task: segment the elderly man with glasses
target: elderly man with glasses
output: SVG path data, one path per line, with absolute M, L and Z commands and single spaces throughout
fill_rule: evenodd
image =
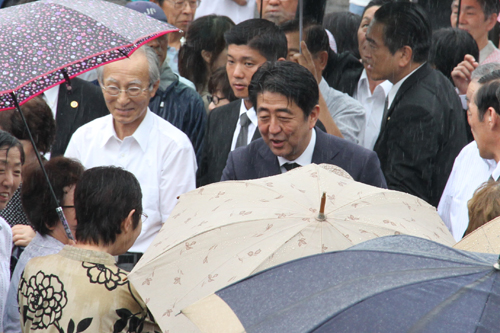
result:
M 121 268 L 131 270 L 152 241 L 168 217 L 176 202 L 176 197 L 195 188 L 196 161 L 192 145 L 187 136 L 168 122 L 151 112 L 148 106 L 158 87 L 160 78 L 157 55 L 149 46 L 143 46 L 128 58 L 98 68 L 98 77 L 110 115 L 95 120 L 79 128 L 73 135 L 64 156 L 78 159 L 87 168 L 113 165 L 121 167 L 133 173 L 139 181 L 142 190 L 144 211 L 149 217 L 142 227 L 142 232 L 128 252 L 120 256 L 118 263 Z

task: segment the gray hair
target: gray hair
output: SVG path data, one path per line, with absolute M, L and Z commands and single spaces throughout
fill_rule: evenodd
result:
M 496 70 L 500 70 L 500 63 L 489 63 L 478 66 L 472 73 L 471 76 L 471 81 L 475 80 L 479 80 L 482 77 Z
M 158 56 L 152 47 L 145 45 L 143 45 L 134 52 L 142 52 L 146 57 L 148 62 L 150 90 L 151 90 L 156 82 L 160 80 L 160 73 Z M 96 67 L 96 72 L 99 83 L 103 83 L 103 70 L 104 66 Z

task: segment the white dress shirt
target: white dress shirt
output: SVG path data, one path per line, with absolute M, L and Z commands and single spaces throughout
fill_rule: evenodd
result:
M 9 287 L 10 277 L 10 261 L 12 246 L 12 234 L 11 229 L 9 225 L 4 219 L 0 217 L 0 332 L 3 332 L 3 313 Z
M 57 110 L 58 102 L 59 85 L 54 87 L 53 87 L 48 90 L 44 91 L 43 95 L 43 98 L 49 107 L 51 108 L 54 119 L 56 119 Z M 61 83 L 64 84 L 66 83 Z
M 142 231 L 135 243 L 128 251 L 133 252 L 144 252 L 169 216 L 177 201 L 176 197 L 195 188 L 196 160 L 192 144 L 186 135 L 168 122 L 151 112 L 148 107 L 146 116 L 133 135 L 120 140 L 117 136 L 113 124 L 113 119 L 111 115 L 99 118 L 79 128 L 73 135 L 65 153 L 66 157 L 79 159 L 86 168 L 112 165 L 121 167 L 133 173 L 137 178 L 141 186 L 143 198 L 143 210 L 149 217 L 142 225 Z
M 361 104 L 355 99 L 346 94 L 339 91 L 329 86 L 325 79 L 323 77 L 318 87 L 327 105 L 329 112 L 344 138 L 345 139 L 356 144 L 363 142 L 365 127 L 365 110 Z
M 302 154 L 296 159 L 292 161 L 290 161 L 281 156 L 277 156 L 281 171 L 283 173 L 287 172 L 283 165 L 287 163 L 296 163 L 300 165 L 300 166 L 304 166 L 308 165 L 312 163 L 312 157 L 313 155 L 316 142 L 316 133 L 314 128 L 313 127 L 310 140 L 308 145 Z
M 366 111 L 366 121 L 364 139 L 361 143 L 362 146 L 373 151 L 374 146 L 379 135 L 385 106 L 385 100 L 393 85 L 390 81 L 386 80 L 375 87 L 373 94 L 372 94 L 370 89 L 366 70 L 364 69 L 358 82 L 357 89 L 354 95 L 358 102 L 359 101 Z
M 248 125 L 248 136 L 247 143 L 250 143 L 257 129 L 258 125 L 258 121 L 255 109 L 252 106 L 248 111 L 242 98 L 241 102 L 240 111 L 239 116 L 240 116 L 244 113 L 246 113 L 251 122 Z M 241 130 L 241 125 L 240 118 L 238 118 L 238 121 L 236 125 L 235 132 L 234 131 L 231 147 L 232 152 L 235 148 L 238 136 Z
M 248 0 L 246 5 L 242 6 L 239 5 L 232 0 L 206 0 L 201 2 L 195 13 L 195 19 L 204 16 L 214 14 L 230 17 L 234 23 L 238 24 L 243 21 L 254 18 L 255 2 L 254 0 Z
M 437 209 L 440 216 L 457 242 L 461 239 L 468 226 L 469 222 L 468 208 L 467 203 L 472 198 L 475 191 L 481 184 L 487 181 L 492 175 L 496 180 L 500 173 L 500 169 L 495 161 L 484 159 L 480 157 L 476 142 L 474 141 L 465 146 L 456 158 L 445 188 L 442 195 Z

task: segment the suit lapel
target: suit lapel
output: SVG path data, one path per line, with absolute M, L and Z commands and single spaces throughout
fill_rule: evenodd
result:
M 61 143 L 69 141 L 69 137 L 73 131 L 72 129 L 76 118 L 82 103 L 76 98 L 79 93 L 79 86 L 76 82 L 76 80 L 72 80 L 72 89 L 71 94 L 68 94 L 67 88 L 65 83 L 61 84 L 58 91 L 58 101 L 56 113 L 56 139 L 52 148 L 55 149 Z
M 256 167 L 257 174 L 258 178 L 267 177 L 281 174 L 281 170 L 277 158 L 264 141 L 263 141 L 258 150 L 258 153 L 263 160 L 257 160 Z
M 323 163 L 334 164 L 332 163 L 327 163 L 333 161 L 335 157 L 339 154 L 340 150 L 336 145 L 328 145 L 327 138 L 328 134 L 325 133 L 320 130 L 316 130 L 316 142 L 312 158 L 312 163 L 320 164 Z
M 381 133 L 385 130 L 388 118 L 392 115 L 396 106 L 399 102 L 404 96 L 407 91 L 414 86 L 417 82 L 431 73 L 432 69 L 428 63 L 426 63 L 406 79 L 398 90 L 395 97 L 387 111 L 382 118 Z
M 220 148 L 223 153 L 221 156 L 225 156 L 226 160 L 231 150 L 231 146 L 234 133 L 239 116 L 239 112 L 241 104 L 241 98 L 240 100 L 234 101 L 228 106 L 228 110 L 222 116 L 222 121 L 218 125 L 220 129 Z

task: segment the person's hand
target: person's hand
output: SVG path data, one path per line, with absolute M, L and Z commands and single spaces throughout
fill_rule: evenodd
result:
M 454 83 L 460 94 L 462 95 L 466 94 L 468 86 L 471 80 L 471 74 L 479 65 L 472 55 L 466 55 L 463 61 L 456 66 L 453 70 L 451 74 Z
M 233 1 L 237 4 L 241 6 L 245 6 L 247 4 L 247 0 L 231 0 Z
M 291 58 L 291 61 L 293 61 L 301 65 L 307 69 L 312 73 L 316 80 L 318 84 L 320 83 L 322 78 L 322 74 L 320 70 L 317 69 L 313 60 L 313 58 L 307 47 L 305 41 L 301 41 L 302 54 L 298 53 L 294 54 Z
M 11 228 L 12 229 L 13 239 L 13 243 L 17 246 L 21 246 L 26 247 L 31 241 L 34 237 L 35 236 L 35 232 L 32 228 L 31 226 L 25 225 L 16 225 Z

